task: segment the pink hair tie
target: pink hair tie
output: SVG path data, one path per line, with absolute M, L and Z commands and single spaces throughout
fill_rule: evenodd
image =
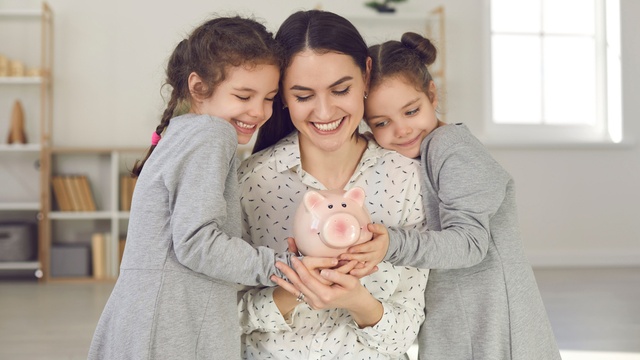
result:
M 156 146 L 161 139 L 161 135 L 157 134 L 158 133 L 154 131 L 152 135 L 151 145 Z

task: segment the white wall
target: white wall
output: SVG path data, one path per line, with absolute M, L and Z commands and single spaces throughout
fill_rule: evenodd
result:
M 347 14 L 368 12 L 361 6 L 365 1 L 322 0 L 280 0 L 274 1 L 246 0 L 220 1 L 188 0 L 173 2 L 114 0 L 49 0 L 55 16 L 54 111 L 54 144 L 58 146 L 146 146 L 163 107 L 160 91 L 165 63 L 175 44 L 196 25 L 212 14 L 254 14 L 265 21 L 272 31 L 294 10 L 314 8 L 319 4 L 325 9 Z M 527 252 L 535 265 L 640 265 L 640 149 L 636 143 L 622 148 L 491 148 L 496 158 L 509 170 L 516 180 L 521 221 Z M 489 68 L 482 58 L 486 49 L 483 43 L 481 13 L 486 1 L 472 0 L 426 1 L 411 0 L 398 6 L 403 12 L 422 13 L 440 4 L 446 6 L 447 68 L 447 122 L 466 122 L 474 132 L 482 132 L 482 114 L 486 113 L 485 92 L 489 89 L 483 81 L 483 71 Z M 623 110 L 626 134 L 640 141 L 640 100 L 640 43 L 634 37 L 640 34 L 640 24 L 635 20 L 640 13 L 640 1 L 621 0 L 623 57 Z M 6 0 L 2 6 L 31 4 L 37 8 L 39 1 Z

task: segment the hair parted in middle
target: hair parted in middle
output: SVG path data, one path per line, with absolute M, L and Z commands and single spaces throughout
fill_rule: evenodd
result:
M 353 24 L 343 17 L 332 12 L 317 10 L 298 11 L 289 16 L 282 24 L 276 34 L 275 38 L 282 48 L 283 54 L 283 64 L 280 80 L 281 84 L 286 70 L 295 56 L 301 52 L 308 50 L 321 54 L 332 52 L 350 56 L 363 73 L 366 73 L 368 54 L 366 42 Z M 272 118 L 259 130 L 253 150 L 253 154 L 273 145 L 290 133 L 295 130 L 288 110 L 284 106 L 282 99 L 282 86 L 280 86 L 281 91 L 276 96 L 274 101 Z

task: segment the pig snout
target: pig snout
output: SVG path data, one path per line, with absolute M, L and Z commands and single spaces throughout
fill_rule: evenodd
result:
M 359 240 L 361 232 L 361 226 L 356 217 L 347 213 L 338 213 L 328 217 L 320 229 L 319 236 L 323 243 L 329 247 L 334 248 L 345 248 L 355 243 Z

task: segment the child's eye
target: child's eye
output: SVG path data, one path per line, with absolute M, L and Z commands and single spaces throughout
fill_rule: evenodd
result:
M 333 91 L 334 94 L 339 96 L 343 96 L 349 94 L 351 86 L 349 86 L 342 90 L 337 90 Z
M 248 97 L 244 97 L 239 95 L 235 95 L 236 97 L 242 101 L 248 101 L 250 97 L 246 96 Z
M 412 116 L 418 113 L 420 109 L 421 108 L 415 108 L 417 109 L 410 110 L 405 113 L 405 115 L 410 116 Z
M 387 120 L 383 121 L 382 121 L 375 124 L 374 125 L 375 128 L 381 128 L 389 124 L 389 121 Z
M 270 97 L 272 98 L 265 98 L 265 101 L 272 102 L 274 101 L 274 97 Z

